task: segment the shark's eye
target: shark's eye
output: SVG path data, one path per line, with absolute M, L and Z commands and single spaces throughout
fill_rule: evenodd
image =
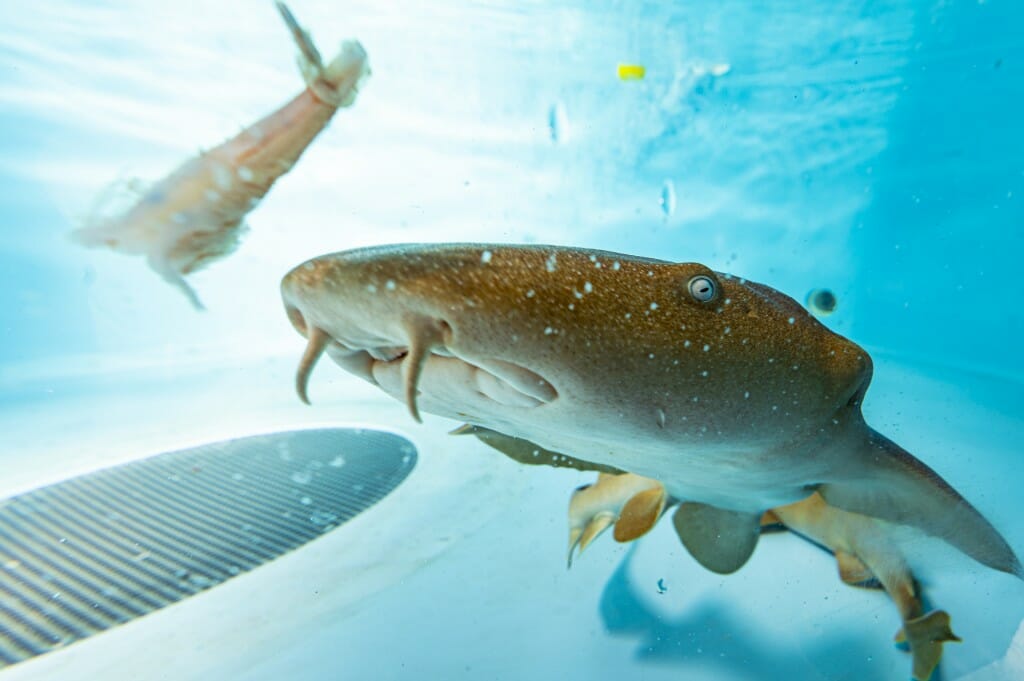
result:
M 714 298 L 716 294 L 716 283 L 710 278 L 703 275 L 699 275 L 691 278 L 688 284 L 688 289 L 692 297 L 699 302 L 707 302 Z

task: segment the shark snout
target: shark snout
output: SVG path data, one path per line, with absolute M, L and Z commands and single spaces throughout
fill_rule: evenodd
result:
M 559 393 L 544 377 L 528 368 L 496 357 L 481 356 L 461 350 L 453 341 L 458 332 L 456 325 L 447 318 L 415 312 L 396 304 L 369 311 L 363 317 L 353 314 L 324 314 L 322 307 L 309 300 L 297 300 L 285 293 L 285 309 L 287 317 L 294 328 L 307 342 L 295 378 L 296 391 L 302 401 L 308 403 L 308 383 L 312 372 L 321 356 L 326 353 L 338 365 L 404 402 L 413 418 L 421 422 L 418 400 L 424 387 L 434 395 L 443 394 L 453 386 L 476 399 L 507 407 L 530 408 L 553 402 Z M 358 301 L 352 301 L 352 308 L 359 308 Z

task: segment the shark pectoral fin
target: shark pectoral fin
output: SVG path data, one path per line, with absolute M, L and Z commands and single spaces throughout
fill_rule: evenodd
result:
M 578 544 L 578 550 L 580 554 L 599 536 L 610 526 L 615 522 L 615 515 L 609 512 L 603 512 L 597 514 L 587 525 L 583 531 Z
M 612 467 L 586 461 L 545 449 L 527 440 L 511 436 L 479 426 L 466 424 L 450 432 L 453 435 L 474 435 L 482 442 L 502 453 L 516 462 L 527 465 L 545 465 L 557 468 L 569 468 L 577 470 L 616 474 L 624 472 Z
M 619 542 L 627 542 L 635 540 L 642 536 L 655 526 L 665 506 L 666 500 L 665 487 L 659 486 L 640 492 L 632 496 L 622 507 L 619 518 L 614 527 L 613 538 Z
M 862 477 L 820 484 L 816 489 L 828 504 L 844 510 L 914 527 L 942 539 L 984 565 L 1023 578 L 1024 570 L 1013 550 L 999 533 L 982 515 L 935 472 L 894 443 L 874 431 L 870 431 L 870 436 L 858 452 L 864 473 Z
M 874 586 L 875 577 L 871 570 L 858 558 L 852 554 L 837 549 L 834 554 L 836 559 L 840 578 L 844 583 L 854 586 Z
M 912 654 L 912 678 L 916 681 L 929 681 L 942 656 L 942 646 L 944 642 L 958 642 L 962 640 L 951 631 L 950 616 L 945 611 L 937 610 L 926 614 L 918 618 L 906 621 L 903 628 L 897 635 L 897 643 L 901 637 L 908 643 Z
M 704 567 L 717 574 L 730 574 L 743 566 L 752 554 L 758 540 L 761 515 L 721 509 L 695 502 L 683 502 L 673 516 L 673 524 L 682 543 L 695 559 Z
M 767 533 L 777 533 L 787 531 L 787 528 L 781 519 L 771 509 L 763 513 L 760 520 L 760 531 L 762 534 Z

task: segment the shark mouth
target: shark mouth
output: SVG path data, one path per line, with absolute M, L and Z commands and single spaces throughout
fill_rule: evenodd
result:
M 554 401 L 558 396 L 556 389 L 544 377 L 525 367 L 499 359 L 472 360 L 456 355 L 449 347 L 452 331 L 450 325 L 443 320 L 417 319 L 405 324 L 408 339 L 405 344 L 357 342 L 335 338 L 317 326 L 308 326 L 297 308 L 289 307 L 288 315 L 296 329 L 307 338 L 307 345 L 296 373 L 296 390 L 301 400 L 309 405 L 308 380 L 317 362 L 325 352 L 341 367 L 394 395 L 405 402 L 413 419 L 422 422 L 417 402 L 421 379 L 428 364 L 447 369 L 448 375 L 456 375 L 458 384 L 471 389 L 476 395 L 506 407 L 532 408 Z M 396 376 L 401 385 L 401 396 L 386 388 L 395 383 Z

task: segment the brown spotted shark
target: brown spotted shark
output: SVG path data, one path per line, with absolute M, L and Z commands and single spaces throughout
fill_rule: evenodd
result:
M 860 408 L 872 374 L 872 360 L 862 348 L 825 328 L 792 299 L 767 286 L 717 272 L 697 263 L 677 263 L 581 248 L 471 244 L 376 246 L 326 255 L 305 262 L 284 276 L 281 288 L 287 317 L 308 343 L 295 379 L 298 393 L 306 401 L 309 374 L 324 351 L 342 367 L 406 403 L 415 420 L 423 410 L 573 457 L 583 467 L 633 473 L 659 481 L 679 504 L 672 520 L 683 544 L 702 565 L 718 573 L 734 572 L 746 562 L 759 539 L 761 516 L 766 510 L 798 502 L 817 492 L 830 506 L 919 529 L 942 539 L 989 567 L 1022 576 L 1021 562 L 996 529 L 932 469 L 868 426 Z
M 278 179 L 293 167 L 301 155 L 340 109 L 351 105 L 369 72 L 366 52 L 357 41 L 343 41 L 339 54 L 326 66 L 307 32 L 302 30 L 287 7 L 278 1 L 277 7 L 299 48 L 298 64 L 308 87 L 277 110 L 241 131 L 238 135 L 186 162 L 143 194 L 136 203 L 121 215 L 91 219 L 91 223 L 71 233 L 71 239 L 86 247 L 106 247 L 125 254 L 144 255 L 150 267 L 166 281 L 181 290 L 197 310 L 203 308 L 198 296 L 183 277 L 235 251 L 245 230 L 243 219 L 260 201 Z
M 816 493 L 799 502 L 767 511 L 762 518 L 762 527 L 787 529 L 829 550 L 836 558 L 840 579 L 851 586 L 873 587 L 876 583 L 884 589 L 897 607 L 902 625 L 896 636 L 896 642 L 906 644 L 912 656 L 912 680 L 927 681 L 940 662 L 945 642 L 961 641 L 951 630 L 949 614 L 941 610 L 925 612 L 908 557 L 900 544 L 900 527 L 871 517 L 840 510 L 825 503 L 821 496 Z M 579 487 L 571 496 L 568 513 L 570 565 L 574 548 L 581 552 L 608 528 L 612 527 L 615 541 L 623 542 L 635 540 L 651 529 L 664 508 L 673 503 L 659 481 L 632 474 L 601 473 L 595 483 Z M 494 446 L 494 442 L 474 433 L 486 443 Z

